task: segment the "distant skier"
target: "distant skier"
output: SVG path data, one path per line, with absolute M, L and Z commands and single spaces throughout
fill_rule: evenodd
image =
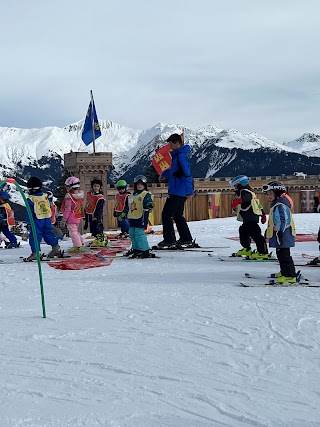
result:
M 60 214 L 63 214 L 63 218 L 60 222 L 62 228 L 66 223 L 73 245 L 69 252 L 82 252 L 84 246 L 83 243 L 82 237 L 78 230 L 79 225 L 81 220 L 85 217 L 83 204 L 84 198 L 84 192 L 78 188 L 80 188 L 80 182 L 79 178 L 73 176 L 66 179 L 65 184 L 67 192 L 61 206 L 60 210 Z
M 15 236 L 9 229 L 9 226 L 14 226 L 15 224 L 14 216 L 14 212 L 9 203 L 10 195 L 6 192 L 1 190 L 0 193 L 0 232 L 9 240 L 5 244 L 7 249 L 17 248 L 19 245 Z
M 134 190 L 133 194 L 128 196 L 128 206 L 124 208 L 124 212 L 119 216 L 123 218 L 127 215 L 130 223 L 129 235 L 132 242 L 132 250 L 127 254 L 134 258 L 154 258 L 154 254 L 150 253 L 150 250 L 147 238 L 144 230 L 147 228 L 148 222 L 149 211 L 153 209 L 155 205 L 152 199 L 151 194 L 147 189 L 147 179 L 144 175 L 139 175 L 134 178 Z
M 125 211 L 124 210 L 128 205 L 128 197 L 131 193 L 128 190 L 128 186 L 126 181 L 122 179 L 117 181 L 116 186 L 118 192 L 115 197 L 115 204 L 113 216 L 117 219 L 118 226 L 121 230 L 120 237 L 124 238 L 129 237 L 129 231 L 130 225 L 127 217 L 120 217 L 124 219 L 119 219 L 121 214 Z
M 263 186 L 263 191 L 265 191 L 270 202 L 271 203 L 270 208 L 268 225 L 266 233 L 266 237 L 269 238 L 269 247 L 276 247 L 276 253 L 280 266 L 280 271 L 277 275 L 277 283 L 294 283 L 297 281 L 295 267 L 290 252 L 290 247 L 295 247 L 295 238 L 296 232 L 293 217 L 291 212 L 292 206 L 289 197 L 286 197 L 287 190 L 284 184 L 278 181 L 273 181 Z
M 91 185 L 92 191 L 86 193 L 85 217 L 85 221 L 84 230 L 90 227 L 90 233 L 96 238 L 91 245 L 91 247 L 102 247 L 106 246 L 107 242 L 104 236 L 103 217 L 103 211 L 106 201 L 103 195 L 102 190 L 102 182 L 99 178 L 95 178 L 91 181 Z
M 36 177 L 32 177 L 28 180 L 27 185 L 29 195 L 27 199 L 32 215 L 35 227 L 38 243 L 38 249 L 40 252 L 40 244 L 42 237 L 46 243 L 52 246 L 52 250 L 49 252 L 48 257 L 53 257 L 61 253 L 57 238 L 54 238 L 51 221 L 51 211 L 49 202 L 46 194 L 42 192 L 42 181 Z M 26 261 L 32 261 L 37 259 L 35 242 L 33 233 L 30 224 L 31 222 L 28 213 L 26 220 L 29 225 L 29 242 L 32 252 L 30 256 L 26 258 Z
M 235 188 L 235 192 L 237 197 L 231 204 L 232 209 L 236 210 L 237 214 L 237 219 L 243 223 L 239 228 L 239 232 L 240 242 L 243 248 L 235 253 L 234 256 L 249 256 L 253 259 L 268 259 L 269 256 L 265 238 L 261 233 L 260 225 L 258 225 L 260 217 L 263 225 L 266 221 L 266 216 L 263 211 L 262 206 L 249 184 L 249 178 L 244 175 L 238 175 L 230 181 L 230 185 Z M 257 251 L 252 251 L 251 246 L 251 237 L 255 242 L 257 247 Z

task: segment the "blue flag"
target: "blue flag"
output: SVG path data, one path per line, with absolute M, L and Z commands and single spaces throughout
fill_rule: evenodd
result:
M 82 139 L 86 146 L 93 142 L 93 128 L 94 130 L 94 138 L 96 139 L 101 136 L 101 131 L 96 112 L 94 101 L 92 96 L 87 113 L 82 133 Z

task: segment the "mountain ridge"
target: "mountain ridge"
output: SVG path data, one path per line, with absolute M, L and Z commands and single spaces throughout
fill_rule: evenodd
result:
M 320 135 L 307 133 L 292 141 L 286 141 L 282 144 L 273 141 L 255 132 L 243 133 L 235 129 L 221 129 L 210 124 L 194 130 L 179 124 L 158 123 L 147 130 L 134 129 L 106 120 L 100 120 L 102 136 L 96 142 L 96 152 L 112 151 L 114 168 L 108 176 L 108 181 L 113 184 L 121 176 L 130 183 L 136 174 L 146 173 L 150 166 L 155 150 L 165 143 L 170 134 L 184 132 L 185 140 L 191 147 L 191 164 L 193 177 L 206 178 L 217 176 L 231 176 L 237 173 L 245 173 L 253 176 L 258 174 L 273 175 L 275 170 L 282 173 L 291 174 L 296 171 L 302 171 L 309 174 L 316 173 L 320 159 Z M 82 141 L 81 136 L 83 124 L 82 120 L 60 128 L 53 126 L 42 128 L 25 129 L 0 127 L 0 141 L 2 149 L 0 153 L 0 178 L 12 176 L 17 178 L 18 182 L 23 186 L 31 175 L 35 174 L 44 181 L 46 188 L 53 190 L 63 170 L 63 154 L 72 151 L 92 152 L 92 144 L 87 147 Z

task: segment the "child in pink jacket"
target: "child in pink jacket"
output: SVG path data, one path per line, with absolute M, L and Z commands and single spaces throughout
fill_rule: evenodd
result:
M 68 231 L 73 244 L 73 246 L 70 250 L 70 252 L 81 252 L 83 249 L 83 242 L 82 237 L 78 230 L 79 222 L 80 224 L 81 219 L 85 217 L 83 204 L 84 200 L 84 192 L 79 189 L 80 185 L 80 180 L 74 176 L 68 178 L 65 182 L 67 192 L 63 201 L 60 212 L 63 214 L 63 218 L 60 223 L 61 226 L 67 225 Z

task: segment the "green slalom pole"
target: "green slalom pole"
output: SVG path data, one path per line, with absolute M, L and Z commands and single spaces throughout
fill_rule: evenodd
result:
M 26 198 L 24 193 L 22 189 L 18 183 L 12 178 L 8 178 L 0 182 L 0 189 L 4 184 L 8 183 L 13 184 L 16 186 L 20 193 L 24 201 L 27 210 L 31 225 L 32 233 L 33 233 L 36 251 L 38 268 L 40 285 L 41 297 L 43 318 L 46 318 L 46 312 L 45 305 L 44 292 L 42 272 L 40 253 L 39 248 L 39 244 L 36 232 L 35 224 L 33 218 L 33 216 Z

